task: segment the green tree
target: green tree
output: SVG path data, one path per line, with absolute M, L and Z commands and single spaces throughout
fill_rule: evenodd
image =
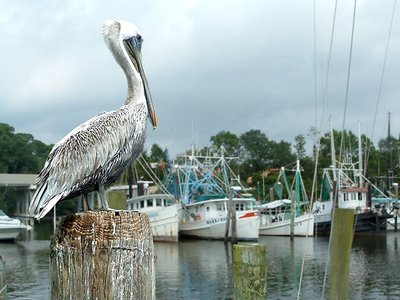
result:
M 279 167 L 287 165 L 289 163 L 295 162 L 296 158 L 296 155 L 292 153 L 291 148 L 291 144 L 288 142 L 282 140 L 278 142 L 272 141 L 270 146 L 271 148 L 270 152 L 270 156 L 271 166 L 274 167 Z
M 14 128 L 7 124 L 0 123 L 0 172 L 5 173 L 37 173 L 41 170 L 48 155 L 53 145 L 46 145 L 40 141 L 34 139 L 34 138 L 31 134 L 21 133 L 15 133 Z
M 399 177 L 400 170 L 399 165 L 400 141 L 391 135 L 387 137 L 380 139 L 378 143 L 378 149 L 374 158 L 369 159 L 377 164 L 376 165 L 375 168 L 370 166 L 369 173 L 370 176 L 376 178 L 378 186 L 383 190 L 388 191 L 394 187 L 392 185 L 394 178 Z
M 258 130 L 250 130 L 240 135 L 240 140 L 242 147 L 240 158 L 242 165 L 241 171 L 245 174 L 246 177 L 253 173 L 258 172 L 271 165 L 270 155 L 271 143 L 265 134 Z
M 230 132 L 231 131 L 220 131 L 220 132 L 210 138 L 211 145 L 215 150 L 219 150 L 223 146 L 225 150 L 230 156 L 238 156 L 238 155 L 240 151 L 240 141 L 239 137 L 235 134 Z
M 31 134 L 21 133 L 16 133 L 13 127 L 4 123 L 0 123 L 0 173 L 30 173 L 37 174 L 42 168 L 49 152 L 51 151 L 52 145 L 46 145 L 40 141 L 34 139 L 34 138 Z M 16 193 L 14 189 L 5 187 L 0 189 L 0 208 L 12 213 L 15 209 L 15 205 Z
M 158 144 L 153 144 L 150 150 L 150 153 L 149 158 L 150 162 L 158 162 L 162 161 L 166 162 L 168 161 L 168 157 L 167 156 L 168 152 L 167 152 L 161 148 Z
M 305 140 L 305 136 L 301 134 L 300 134 L 295 137 L 295 143 L 294 147 L 296 151 L 297 158 L 300 159 L 304 158 L 306 155 L 305 144 L 306 144 Z

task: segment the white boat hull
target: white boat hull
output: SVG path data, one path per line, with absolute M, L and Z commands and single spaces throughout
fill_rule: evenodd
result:
M 6 216 L 0 219 L 0 240 L 15 240 L 19 234 L 22 230 L 30 230 L 31 228 L 30 226 L 26 225 L 24 225 L 21 221 L 17 219 L 13 219 Z
M 131 210 L 135 210 L 145 214 L 149 217 L 151 227 L 153 236 L 153 241 L 158 241 L 177 242 L 179 238 L 179 224 L 181 207 L 177 203 L 170 204 L 176 200 L 170 195 L 158 194 L 152 194 L 133 198 L 127 200 L 127 209 Z
M 177 242 L 179 237 L 179 210 L 177 206 L 173 205 L 174 206 L 165 207 L 163 211 L 159 211 L 157 214 L 147 213 L 149 217 L 150 222 L 152 230 L 153 238 L 154 241 L 160 241 Z
M 15 240 L 21 231 L 21 229 L 25 229 L 25 227 L 11 227 L 9 228 L 1 228 L 0 231 L 0 240 Z
M 288 236 L 290 236 L 290 228 L 291 220 L 289 219 L 284 220 L 275 222 L 267 223 L 265 219 L 261 215 L 260 230 L 260 235 Z M 306 214 L 295 218 L 294 225 L 294 236 L 313 236 L 314 222 L 314 214 Z
M 182 218 L 180 225 L 180 234 L 186 237 L 206 239 L 224 239 L 225 237 L 227 219 L 225 215 L 220 217 L 209 218 L 190 220 L 186 218 Z M 237 239 L 244 241 L 254 241 L 258 239 L 259 235 L 259 217 L 257 211 L 248 211 L 244 212 L 236 212 L 236 217 Z M 232 228 L 230 225 L 229 238 L 232 234 Z

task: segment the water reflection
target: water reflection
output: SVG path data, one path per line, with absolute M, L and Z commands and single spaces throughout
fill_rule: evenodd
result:
M 20 241 L 16 243 L 0 244 L 0 251 L 3 257 L 6 261 L 6 277 L 8 285 L 8 299 L 40 299 L 49 298 L 49 245 L 48 241 Z
M 222 242 L 189 240 L 176 243 L 155 243 L 156 267 L 156 294 L 158 299 L 232 299 L 232 287 L 231 248 Z M 262 237 L 258 242 L 267 246 L 267 268 L 268 276 L 267 291 L 268 299 L 296 299 L 302 277 L 300 293 L 300 299 L 321 299 L 325 270 L 327 264 L 329 239 L 324 237 L 304 238 L 295 238 L 293 242 L 284 237 Z M 385 237 L 366 237 L 358 236 L 354 238 L 351 259 L 349 299 L 400 299 L 399 259 L 400 255 L 399 243 L 400 233 L 391 232 Z M 49 299 L 49 242 L 47 234 L 47 240 L 30 240 L 6 244 L 0 243 L 0 253 L 6 261 L 9 299 Z M 51 224 L 47 230 L 51 232 L 52 228 Z M 33 235 L 40 238 L 42 234 Z M 327 298 L 327 292 L 322 299 Z
M 231 296 L 231 286 L 230 247 L 219 241 L 203 241 L 187 240 L 177 244 L 157 243 L 155 248 L 156 260 L 156 274 L 157 286 L 156 290 L 158 299 L 209 299 L 210 296 L 217 295 L 221 299 L 229 299 Z
M 400 280 L 398 264 L 399 266 L 399 251 L 397 245 L 399 237 L 397 233 L 388 233 L 387 237 L 383 236 L 374 238 L 368 237 L 358 237 L 354 238 L 352 251 L 351 264 L 351 276 L 352 284 L 350 287 L 350 296 L 354 299 L 400 299 Z

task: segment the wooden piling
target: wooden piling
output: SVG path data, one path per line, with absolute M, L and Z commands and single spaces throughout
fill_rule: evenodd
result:
M 229 189 L 229 194 L 227 211 L 227 215 L 225 231 L 225 237 L 224 239 L 225 243 L 230 239 L 232 243 L 236 244 L 238 242 L 237 231 L 236 213 L 236 209 L 233 203 L 233 197 L 234 192 L 232 188 Z M 229 232 L 231 232 L 231 234 L 229 237 Z
M 6 271 L 5 262 L 0 254 L 0 300 L 7 299 L 7 288 Z
M 295 223 L 296 205 L 296 193 L 297 192 L 293 191 L 291 193 L 291 202 L 290 219 L 290 238 L 293 242 L 294 238 L 294 231 Z
M 235 244 L 233 247 L 233 275 L 234 295 L 234 299 L 252 299 L 256 300 L 261 299 L 266 299 L 267 293 L 267 276 L 266 253 L 266 246 L 258 244 Z
M 155 279 L 153 242 L 150 224 L 147 216 L 138 212 L 130 211 L 91 211 L 70 216 L 62 220 L 52 241 L 50 259 L 51 293 L 51 299 L 155 299 Z
M 230 237 L 229 238 L 230 225 L 231 221 L 232 207 L 232 197 L 229 196 L 229 198 L 227 208 L 227 215 L 226 222 L 225 233 L 224 242 L 227 243 Z
M 236 209 L 235 205 L 233 203 L 234 192 L 232 188 L 230 188 L 229 193 L 229 197 L 232 204 L 231 205 L 231 242 L 234 244 L 238 243 L 237 228 Z
M 348 299 L 349 279 L 350 261 L 353 236 L 354 214 L 354 209 L 342 209 L 336 208 L 333 215 L 333 219 L 331 235 L 330 267 L 329 300 L 340 299 Z

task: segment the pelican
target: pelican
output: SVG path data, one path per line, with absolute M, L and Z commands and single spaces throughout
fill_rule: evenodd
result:
M 147 81 L 142 64 L 141 51 L 143 40 L 141 35 L 135 25 L 122 21 L 110 21 L 105 22 L 103 29 L 104 40 L 116 60 L 126 75 L 128 88 L 127 97 L 123 106 L 117 110 L 101 113 L 78 126 L 54 145 L 37 180 L 37 189 L 34 194 L 28 212 L 38 220 L 45 216 L 58 202 L 81 195 L 86 199 L 87 194 L 93 191 L 98 191 L 103 209 L 109 209 L 105 193 L 105 189 L 121 175 L 127 165 L 131 163 L 141 152 L 144 144 L 147 118 L 155 130 L 157 126 L 157 120 Z

